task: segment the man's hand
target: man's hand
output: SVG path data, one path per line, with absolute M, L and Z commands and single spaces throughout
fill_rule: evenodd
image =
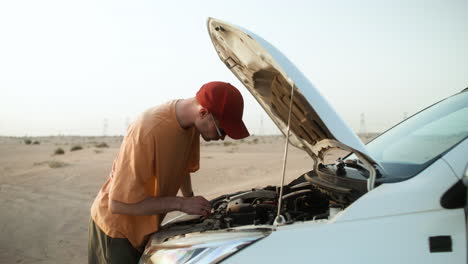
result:
M 181 205 L 180 211 L 181 211 L 188 214 L 195 215 L 201 215 L 205 217 L 209 216 L 211 213 L 211 204 L 204 197 L 200 196 L 196 196 L 194 197 L 189 197 L 183 198 Z

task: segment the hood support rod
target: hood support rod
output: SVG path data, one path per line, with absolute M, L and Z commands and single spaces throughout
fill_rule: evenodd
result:
M 284 217 L 280 214 L 281 210 L 283 194 L 283 190 L 285 175 L 286 166 L 288 150 L 289 142 L 290 128 L 290 124 L 292 108 L 294 93 L 294 83 L 290 80 L 288 78 L 288 82 L 291 86 L 291 95 L 289 108 L 288 119 L 285 148 L 284 152 L 283 165 L 281 180 L 280 192 L 278 200 L 278 206 L 277 215 L 274 221 L 274 225 L 278 226 L 283 224 L 286 222 Z

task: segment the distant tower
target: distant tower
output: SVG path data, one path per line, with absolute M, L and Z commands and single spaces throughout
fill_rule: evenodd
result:
M 108 120 L 106 117 L 103 121 L 103 136 L 106 136 L 107 134 L 108 124 Z
M 364 136 L 367 136 L 367 130 L 365 120 L 365 114 L 363 113 L 361 113 L 360 118 L 360 129 L 359 133 Z
M 259 135 L 263 135 L 264 134 L 263 119 L 263 113 L 260 113 L 260 122 L 259 131 Z
M 124 127 L 124 135 L 126 134 L 130 125 L 130 118 L 128 117 L 126 117 Z

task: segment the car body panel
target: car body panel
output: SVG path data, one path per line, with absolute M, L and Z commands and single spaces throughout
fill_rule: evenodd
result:
M 445 161 L 439 159 L 423 171 L 417 176 L 402 182 L 383 184 L 368 193 L 360 198 L 343 211 L 343 213 L 338 216 L 336 221 L 353 221 L 361 219 L 390 216 L 443 209 L 440 203 L 440 199 L 445 192 L 459 180 Z
M 468 165 L 467 157 L 468 155 L 468 138 L 461 142 L 452 149 L 446 154 L 445 154 L 443 158 L 450 166 L 453 170 L 456 176 L 460 179 L 462 179 Z
M 353 131 L 341 118 L 310 81 L 278 50 L 272 45 L 252 32 L 209 17 L 207 24 L 210 36 L 214 46 L 220 58 L 252 94 L 282 132 L 286 136 L 288 123 L 288 114 L 290 106 L 291 86 L 294 86 L 294 100 L 292 108 L 290 141 L 293 145 L 304 150 L 316 160 L 318 154 L 312 149 L 316 143 L 325 139 L 335 140 L 366 156 L 372 163 L 376 163 L 369 156 L 365 146 Z
M 423 263 L 466 263 L 466 246 L 464 212 L 463 208 L 454 210 L 438 210 L 391 216 L 382 218 L 378 217 L 369 219 L 329 224 L 308 222 L 300 223 L 290 226 L 278 227 L 278 231 L 233 255 L 222 263 L 298 263 L 302 262 L 319 263 Z M 450 236 L 452 243 L 452 252 L 430 253 L 429 236 Z

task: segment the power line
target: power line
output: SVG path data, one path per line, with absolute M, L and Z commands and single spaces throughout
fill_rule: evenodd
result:
M 360 132 L 358 132 L 362 135 L 367 136 L 367 130 L 366 125 L 365 114 L 363 113 L 361 113 L 360 118 Z
M 259 135 L 263 135 L 264 134 L 263 119 L 263 113 L 260 113 L 260 122 L 259 131 Z

